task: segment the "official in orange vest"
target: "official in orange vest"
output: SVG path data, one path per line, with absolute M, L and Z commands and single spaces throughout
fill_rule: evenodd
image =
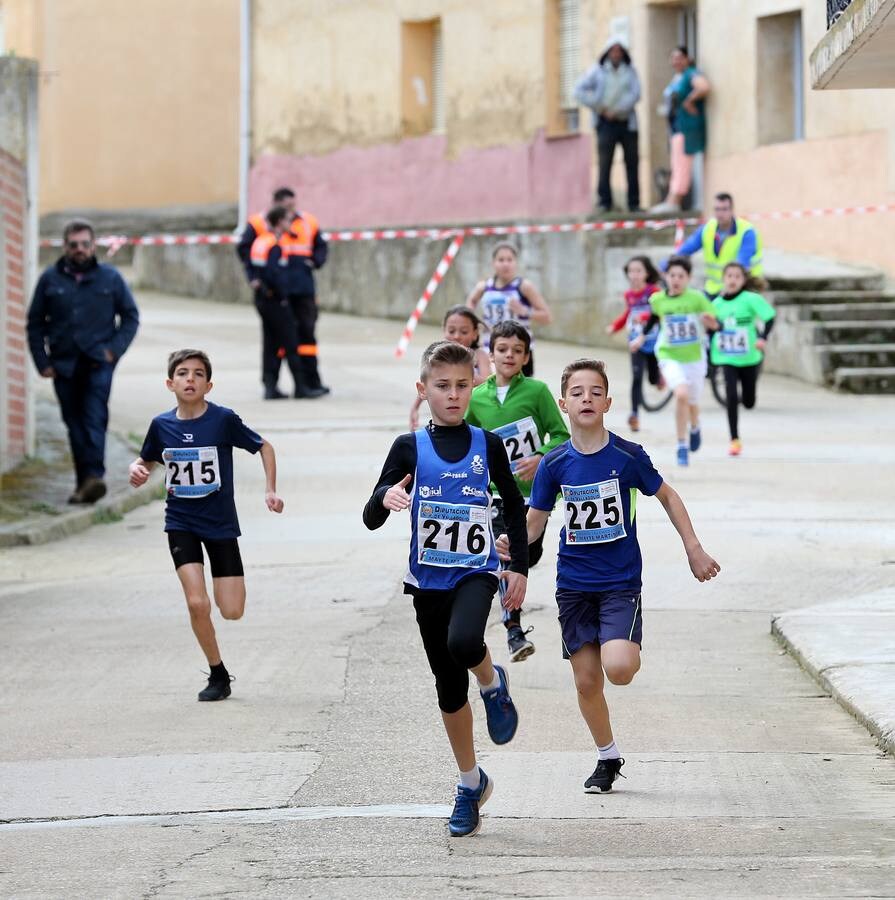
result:
M 288 258 L 282 238 L 287 233 L 290 214 L 284 207 L 274 206 L 266 215 L 263 221 L 264 231 L 255 238 L 250 251 L 251 279 L 257 286 L 255 292 L 255 306 L 261 318 L 265 337 L 269 335 L 278 361 L 285 360 L 293 376 L 295 397 L 318 396 L 309 392 L 303 384 L 298 352 L 298 341 L 295 320 L 288 299 L 288 283 L 289 279 Z M 281 399 L 287 396 L 277 389 L 276 379 L 265 373 L 265 399 Z

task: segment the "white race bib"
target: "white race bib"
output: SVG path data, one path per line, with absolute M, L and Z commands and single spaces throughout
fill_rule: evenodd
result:
M 424 565 L 448 567 L 481 568 L 487 563 L 491 550 L 491 533 L 488 507 L 421 501 L 419 505 L 417 524 L 418 562 Z
M 698 343 L 700 336 L 699 320 L 696 314 L 668 315 L 664 317 L 663 326 L 667 345 L 678 347 Z
M 166 488 L 169 495 L 179 498 L 201 498 L 221 489 L 220 466 L 217 447 L 197 447 L 195 448 L 166 448 L 161 455 L 166 468 Z
M 527 417 L 493 430 L 501 439 L 505 447 L 512 469 L 515 470 L 515 464 L 522 459 L 532 456 L 539 450 L 542 444 L 537 427 L 532 417 Z
M 504 292 L 498 291 L 486 290 L 482 298 L 481 305 L 482 305 L 481 314 L 483 320 L 488 327 L 492 328 L 509 317 L 509 300 L 508 295 Z
M 747 328 L 743 327 L 726 329 L 718 333 L 718 346 L 721 353 L 728 355 L 746 355 L 749 351 L 749 341 Z
M 611 542 L 626 536 L 623 509 L 618 478 L 587 485 L 561 485 L 564 504 L 565 526 L 565 543 L 572 545 Z

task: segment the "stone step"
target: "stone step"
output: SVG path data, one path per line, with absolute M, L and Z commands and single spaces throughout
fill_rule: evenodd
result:
M 870 394 L 895 394 L 895 366 L 888 367 L 847 367 L 837 368 L 833 374 L 833 386 L 838 390 L 851 393 Z
M 820 289 L 815 291 L 789 290 L 781 290 L 775 289 L 769 292 L 769 298 L 774 305 L 779 306 L 801 305 L 816 306 L 835 304 L 835 305 L 857 305 L 870 302 L 885 305 L 891 304 L 895 307 L 895 292 L 886 290 L 826 290 Z
M 879 368 L 895 366 L 895 343 L 883 343 L 879 344 L 820 344 L 814 348 L 820 359 L 822 371 L 832 381 L 834 370 L 842 368 Z
M 845 272 L 832 274 L 820 273 L 816 276 L 809 273 L 789 276 L 782 276 L 767 272 L 765 276 L 773 292 L 784 291 L 796 292 L 821 291 L 851 291 L 874 290 L 879 291 L 884 289 L 886 279 L 883 273 L 870 271 L 866 274 L 857 272 L 853 273 Z
M 814 343 L 819 344 L 880 344 L 895 343 L 895 318 L 891 319 L 850 321 L 825 321 L 813 323 Z
M 818 306 L 803 306 L 799 311 L 801 320 L 828 321 L 895 320 L 895 303 L 875 302 L 850 302 L 848 303 L 834 303 Z

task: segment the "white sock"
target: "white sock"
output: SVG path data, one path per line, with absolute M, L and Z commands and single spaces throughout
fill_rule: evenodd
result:
M 700 430 L 700 423 L 698 421 L 696 425 L 690 425 L 690 431 L 691 433 L 696 432 Z
M 486 693 L 489 691 L 497 689 L 500 685 L 499 674 L 495 666 L 493 681 L 489 684 L 485 684 L 480 681 L 478 682 L 479 688 L 481 693 Z
M 614 740 L 610 744 L 604 747 L 597 747 L 600 760 L 620 759 L 620 753 Z
M 481 781 L 481 773 L 479 767 L 476 765 L 473 769 L 467 772 L 460 771 L 460 785 L 471 790 L 475 790 L 479 788 Z
M 678 448 L 687 448 L 688 444 L 686 440 L 679 440 L 678 443 Z

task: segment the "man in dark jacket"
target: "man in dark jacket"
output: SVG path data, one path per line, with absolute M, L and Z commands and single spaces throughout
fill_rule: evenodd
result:
M 95 254 L 95 235 L 90 222 L 77 220 L 68 223 L 63 232 L 64 256 L 43 272 L 36 286 L 28 314 L 27 330 L 31 355 L 41 376 L 52 379 L 69 437 L 76 475 L 76 489 L 69 499 L 70 503 L 94 503 L 105 494 L 105 442 L 108 419 L 108 402 L 115 365 L 133 340 L 139 326 L 139 314 L 134 300 L 123 278 L 114 267 L 98 263 Z

